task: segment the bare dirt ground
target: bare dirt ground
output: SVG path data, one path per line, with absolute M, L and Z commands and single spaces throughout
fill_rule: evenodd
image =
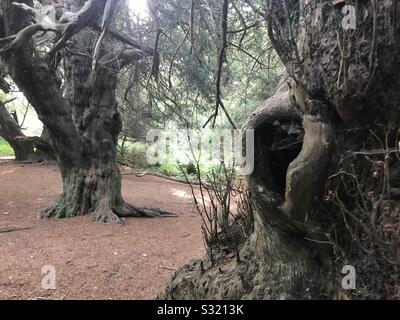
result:
M 123 195 L 127 201 L 139 206 L 156 207 L 178 214 L 176 218 L 140 219 L 135 218 L 127 219 L 125 225 L 93 223 L 90 216 L 68 219 L 44 221 L 36 218 L 38 212 L 55 201 L 62 188 L 61 179 L 57 166 L 22 165 L 9 162 L 0 162 L 0 229 L 14 227 L 31 229 L 0 233 L 0 299 L 152 299 L 163 290 L 176 269 L 192 259 L 197 259 L 204 255 L 199 216 L 195 213 L 190 196 L 190 189 L 187 185 L 151 176 L 138 177 L 131 175 L 123 177 Z M 42 268 L 46 265 L 54 266 L 56 273 L 56 290 L 46 290 L 42 288 Z

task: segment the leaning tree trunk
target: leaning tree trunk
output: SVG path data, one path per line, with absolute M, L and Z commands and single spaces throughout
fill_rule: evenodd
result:
M 226 257 L 212 265 L 208 258 L 188 264 L 175 274 L 164 296 L 171 299 L 216 298 L 244 299 L 297 298 L 399 298 L 400 268 L 400 158 L 398 140 L 400 129 L 400 60 L 400 38 L 399 5 L 397 0 L 345 1 L 267 0 L 265 11 L 259 11 L 265 17 L 270 39 L 286 67 L 289 77 L 284 85 L 251 116 L 245 127 L 255 129 L 255 169 L 249 180 L 255 219 L 254 232 L 249 240 L 241 246 L 240 259 Z M 343 30 L 342 25 L 342 9 L 345 4 L 354 5 L 357 25 L 355 30 Z M 352 265 L 356 272 L 356 287 L 342 286 L 342 267 Z
M 22 140 L 25 136 L 18 124 L 10 114 L 3 103 L 0 100 L 0 136 L 8 142 L 14 151 L 15 157 L 17 161 L 29 162 L 33 162 L 36 158 L 33 145 L 31 141 Z
M 91 1 L 75 0 L 65 0 L 62 7 L 57 9 L 55 27 L 50 31 L 59 31 L 56 45 L 48 58 L 36 52 L 31 42 L 12 42 L 4 48 L 2 58 L 6 64 L 8 73 L 23 92 L 36 111 L 48 132 L 51 144 L 57 159 L 63 180 L 63 192 L 55 205 L 43 211 L 40 216 L 44 218 L 63 218 L 93 213 L 95 221 L 120 221 L 120 217 L 153 217 L 167 214 L 157 209 L 153 210 L 134 207 L 124 202 L 121 195 L 121 175 L 116 160 L 116 149 L 118 136 L 121 130 L 122 124 L 115 96 L 118 72 L 129 63 L 150 54 L 135 48 L 131 50 L 124 48 L 118 52 L 103 39 L 103 43 L 97 43 L 98 37 L 84 28 L 96 26 L 105 8 L 106 0 Z M 1 4 L 3 12 L 3 35 L 1 35 L 2 26 L 0 24 L 0 37 L 25 32 L 25 27 L 31 22 L 31 16 L 25 12 L 26 7 L 12 5 L 12 0 L 3 0 Z M 54 67 L 60 62 L 64 65 L 65 83 L 62 84 Z M 51 24 L 46 20 L 36 22 L 40 29 L 46 30 Z M 96 53 L 93 58 L 87 52 L 92 49 Z M 23 1 L 32 8 L 33 1 Z M 39 20 L 44 15 L 40 13 L 36 16 Z M 71 16 L 71 12 L 78 16 Z

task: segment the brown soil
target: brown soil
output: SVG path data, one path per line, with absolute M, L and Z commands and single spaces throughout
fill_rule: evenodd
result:
M 135 218 L 127 219 L 125 225 L 93 223 L 90 216 L 79 217 L 70 219 L 43 221 L 36 218 L 37 212 L 54 202 L 61 191 L 61 179 L 57 166 L 22 165 L 4 161 L 0 166 L 0 229 L 29 227 L 31 229 L 0 233 L 0 299 L 153 299 L 164 288 L 176 269 L 190 260 L 202 257 L 204 253 L 200 227 L 201 222 L 192 204 L 190 189 L 187 185 L 151 176 L 137 177 L 133 175 L 123 176 L 123 195 L 127 201 L 139 206 L 155 207 L 178 214 L 176 218 L 142 219 Z M 56 271 L 56 290 L 42 290 L 42 268 L 46 265 L 53 265 Z

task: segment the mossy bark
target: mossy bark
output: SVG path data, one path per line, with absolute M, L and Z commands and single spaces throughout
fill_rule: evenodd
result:
M 95 221 L 118 221 L 124 217 L 155 217 L 167 214 L 163 211 L 132 207 L 123 201 L 121 193 L 121 176 L 116 160 L 116 148 L 119 134 L 122 128 L 122 123 L 115 94 L 118 80 L 118 73 L 126 64 L 146 56 L 138 50 L 133 50 L 132 56 L 125 52 L 127 56 L 120 59 L 114 55 L 115 49 L 107 40 L 103 41 L 100 54 L 103 58 L 92 71 L 92 58 L 88 55 L 75 53 L 86 52 L 95 46 L 98 38 L 94 32 L 85 28 L 74 36 L 74 41 L 67 42 L 57 53 L 53 62 L 37 51 L 31 40 L 11 52 L 7 51 L 1 56 L 9 75 L 22 91 L 35 110 L 46 129 L 46 133 L 60 169 L 63 180 L 63 191 L 56 204 L 45 210 L 39 216 L 43 218 L 64 218 L 93 213 Z M 0 38 L 14 35 L 31 24 L 30 14 L 12 4 L 12 0 L 0 1 L 2 16 L 0 20 Z M 87 2 L 83 0 L 65 0 L 57 9 L 57 18 L 61 17 L 63 12 L 88 12 L 81 10 Z M 95 1 L 88 14 L 81 18 L 85 25 L 95 21 L 102 16 L 106 1 Z M 55 65 L 59 63 L 63 64 L 64 83 L 61 82 Z M 27 5 L 33 6 L 33 1 L 26 1 Z M 57 34 L 60 39 L 66 34 Z
M 265 16 L 270 39 L 283 62 L 289 75 L 286 90 L 284 85 L 251 116 L 246 127 L 255 129 L 255 169 L 249 180 L 255 214 L 255 229 L 253 235 L 241 247 L 239 264 L 234 257 L 221 255 L 221 259 L 212 266 L 207 257 L 189 264 L 177 271 L 162 298 L 175 299 L 231 298 L 240 299 L 300 299 L 399 298 L 398 285 L 400 278 L 400 238 L 396 232 L 400 226 L 399 203 L 396 191 L 399 187 L 400 169 L 398 154 L 400 84 L 399 69 L 400 37 L 399 4 L 397 0 L 346 1 L 356 7 L 356 30 L 341 29 L 343 2 L 300 0 L 275 1 L 267 0 Z M 358 279 L 355 291 L 342 288 L 342 267 L 349 264 L 355 267 Z M 292 142 L 303 140 L 301 149 L 293 158 L 291 147 L 285 156 L 275 148 L 275 141 L 283 139 Z M 301 126 L 303 131 L 290 138 L 290 132 L 299 131 Z M 281 173 L 285 167 L 285 180 L 283 188 Z M 282 160 L 280 166 L 275 166 L 276 159 Z
M 244 128 L 255 129 L 255 169 L 248 182 L 253 199 L 254 219 L 254 231 L 250 239 L 240 245 L 240 262 L 233 256 L 227 257 L 223 254 L 216 254 L 220 257 L 213 266 L 207 257 L 200 261 L 195 261 L 185 266 L 176 273 L 167 289 L 160 297 L 170 299 L 303 299 L 326 297 L 325 284 L 327 280 L 323 272 L 323 263 L 313 243 L 304 239 L 311 228 L 311 218 L 305 222 L 305 216 L 312 212 L 314 192 L 326 177 L 326 169 L 332 145 L 330 128 L 319 119 L 306 116 L 303 121 L 305 127 L 301 127 L 301 121 L 294 111 L 288 91 L 278 91 L 277 96 L 266 101 L 259 109 L 255 111 Z M 297 136 L 292 138 L 299 143 L 304 139 L 302 148 L 294 150 L 289 156 L 292 161 L 288 165 L 287 183 L 291 187 L 286 189 L 286 193 L 276 186 L 279 184 L 271 171 L 276 170 L 271 161 L 274 156 L 273 143 L 276 130 L 284 130 L 290 128 L 297 128 Z M 307 188 L 301 193 L 301 180 Z M 301 175 L 307 173 L 306 177 Z
M 117 163 L 113 163 L 94 165 L 88 168 L 76 168 L 68 169 L 63 172 L 63 191 L 56 203 L 54 205 L 40 213 L 40 218 L 65 218 L 84 215 L 89 213 L 93 213 L 93 220 L 105 222 L 121 222 L 121 218 L 126 217 L 153 217 L 158 215 L 156 211 L 140 208 L 136 208 L 126 203 L 121 196 L 121 175 Z

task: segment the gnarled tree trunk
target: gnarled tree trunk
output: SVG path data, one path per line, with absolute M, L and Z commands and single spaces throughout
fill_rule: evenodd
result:
M 400 226 L 399 179 L 400 162 L 398 140 L 400 113 L 400 61 L 396 58 L 400 52 L 399 2 L 395 0 L 348 1 L 268 0 L 260 14 L 265 18 L 271 41 L 285 65 L 289 75 L 288 88 L 283 87 L 251 116 L 245 127 L 255 129 L 255 169 L 249 180 L 255 213 L 255 229 L 251 238 L 241 247 L 240 262 L 227 258 L 212 266 L 207 258 L 187 265 L 176 273 L 164 296 L 173 299 L 214 298 L 300 299 L 309 298 L 399 298 L 400 240 L 398 232 Z M 356 16 L 356 30 L 343 30 L 342 25 L 342 9 L 345 4 L 354 4 Z M 356 272 L 356 288 L 342 287 L 342 267 L 352 265 Z
M 122 126 L 115 95 L 118 72 L 130 62 L 137 60 L 153 52 L 143 52 L 136 48 L 130 49 L 124 48 L 117 52 L 101 37 L 104 43 L 99 43 L 93 32 L 84 29 L 89 26 L 96 26 L 104 12 L 106 26 L 111 16 L 112 11 L 107 11 L 106 0 L 91 1 L 75 0 L 65 0 L 62 7 L 58 7 L 56 16 L 58 20 L 51 24 L 38 20 L 35 27 L 37 31 L 46 30 L 56 31 L 58 38 L 50 57 L 42 56 L 35 49 L 31 41 L 19 43 L 18 38 L 1 49 L 8 73 L 23 92 L 36 111 L 46 128 L 61 171 L 63 182 L 63 192 L 54 206 L 43 211 L 40 216 L 46 218 L 54 217 L 61 218 L 94 213 L 94 221 L 120 221 L 121 217 L 134 216 L 154 217 L 167 214 L 159 210 L 152 210 L 134 207 L 125 203 L 121 195 L 121 176 L 116 160 L 116 144 Z M 10 36 L 20 32 L 21 38 L 32 36 L 25 28 L 31 21 L 25 6 L 12 6 L 12 0 L 1 1 L 4 34 L 0 37 Z M 54 67 L 60 60 L 63 64 L 66 80 L 62 91 L 62 84 Z M 33 1 L 20 1 L 32 8 Z M 115 6 L 116 2 L 112 2 L 111 7 Z

